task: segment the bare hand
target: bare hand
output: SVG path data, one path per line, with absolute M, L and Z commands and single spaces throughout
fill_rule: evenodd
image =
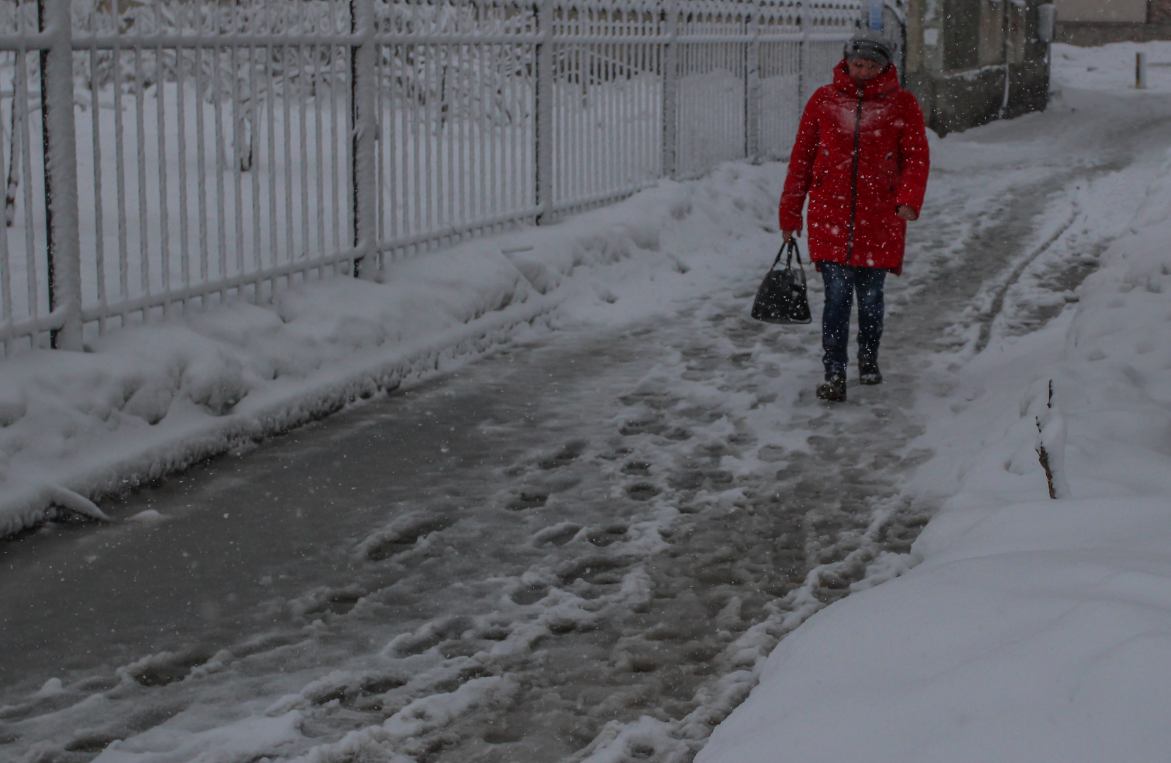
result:
M 908 205 L 903 204 L 898 206 L 896 210 L 897 216 L 906 221 L 912 222 L 918 219 L 919 215 L 913 208 Z
M 785 243 L 788 243 L 793 238 L 797 231 L 791 230 L 784 230 L 780 232 L 782 232 L 783 238 Z

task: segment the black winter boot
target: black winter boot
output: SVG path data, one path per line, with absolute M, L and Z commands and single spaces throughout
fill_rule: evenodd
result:
M 864 385 L 876 385 L 882 383 L 883 378 L 876 359 L 870 360 L 859 360 L 860 383 Z
M 845 402 L 847 397 L 846 377 L 841 374 L 830 374 L 826 376 L 826 380 L 818 385 L 816 389 L 816 395 L 818 399 L 836 402 Z

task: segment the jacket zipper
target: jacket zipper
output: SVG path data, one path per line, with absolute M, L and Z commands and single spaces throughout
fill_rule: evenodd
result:
M 857 104 L 852 173 L 852 191 L 850 225 L 847 250 L 846 265 L 850 266 L 854 239 L 857 203 L 858 183 L 858 172 L 860 141 L 860 132 L 863 101 L 863 92 L 859 88 Z

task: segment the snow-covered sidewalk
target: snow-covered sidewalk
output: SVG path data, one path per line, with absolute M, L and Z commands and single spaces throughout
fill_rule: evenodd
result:
M 1171 287 L 1171 152 L 1093 180 L 1079 189 L 1074 217 L 1005 297 L 1005 308 L 980 355 L 956 368 L 958 382 L 944 394 L 923 394 L 920 405 L 930 425 L 921 442 L 937 454 L 913 478 L 917 490 L 950 497 L 907 555 L 882 559 L 861 589 L 898 574 L 898 578 L 851 596 L 813 617 L 777 647 L 750 698 L 714 733 L 697 763 L 856 761 L 911 763 L 915 761 L 1164 761 L 1171 747 L 1166 711 L 1171 693 L 1171 309 L 1165 291 Z M 1149 115 L 1166 130 L 1171 71 L 1156 69 L 1151 92 L 1126 91 L 1136 45 L 1116 45 L 1090 50 L 1055 46 L 1055 78 L 1061 89 L 1056 106 L 1074 122 L 1073 108 Z M 1071 243 L 1082 232 L 1112 241 L 1068 307 L 1042 331 L 1011 337 L 1012 314 L 1038 308 L 1027 288 L 1046 260 L 1071 262 L 1095 254 Z M 1044 444 L 1059 498 L 1052 500 L 1037 451 Z M 1171 62 L 1171 44 L 1144 45 L 1153 61 Z M 1137 140 L 1120 131 L 1117 141 Z
M 87 507 L 61 488 L 93 495 L 305 421 L 360 397 L 448 370 L 499 347 L 495 355 L 435 381 L 104 507 L 127 522 L 70 534 L 52 525 L 7 546 L 0 597 L 0 674 L 15 677 L 0 693 L 0 760 L 121 762 L 301 760 L 305 761 L 686 761 L 758 678 L 757 690 L 717 731 L 699 761 L 980 759 L 1151 758 L 1165 748 L 1151 719 L 1162 705 L 1165 553 L 1168 331 L 1166 241 L 1171 229 L 1170 100 L 1156 68 L 1149 93 L 1122 90 L 1133 47 L 1056 51 L 1063 91 L 1050 111 L 933 141 L 935 169 L 923 220 L 912 228 L 907 275 L 891 281 L 885 384 L 828 407 L 810 394 L 819 373 L 816 327 L 762 327 L 744 313 L 777 238 L 773 221 L 782 165 L 729 165 L 694 183 L 665 183 L 622 204 L 554 226 L 482 240 L 400 264 L 383 285 L 335 280 L 296 287 L 265 308 L 240 304 L 147 329 L 113 332 L 82 355 L 35 353 L 0 367 L 8 423 L 0 432 L 7 528 L 28 524 L 53 500 Z M 1074 498 L 1051 501 L 1036 453 L 1037 419 L 1045 421 L 1051 466 L 1064 473 Z M 947 503 L 912 549 L 923 509 Z M 1171 60 L 1171 49 L 1150 45 L 1153 61 Z M 906 471 L 929 456 L 909 487 Z M 1102 268 L 1074 293 L 1086 270 Z
M 0 361 L 0 538 L 31 526 L 62 509 L 97 516 L 102 512 L 87 499 L 100 500 L 235 447 L 268 437 L 335 411 L 347 404 L 451 368 L 537 329 L 580 321 L 621 321 L 662 309 L 667 301 L 707 288 L 711 275 L 759 267 L 769 248 L 770 200 L 780 177 L 777 167 L 748 168 L 731 165 L 696 184 L 664 183 L 620 205 L 580 216 L 556 226 L 483 239 L 393 264 L 377 283 L 341 278 L 306 283 L 278 293 L 269 305 L 237 303 L 150 326 L 117 330 L 87 343 L 87 353 L 34 351 Z M 746 238 L 757 245 L 729 252 L 728 241 Z

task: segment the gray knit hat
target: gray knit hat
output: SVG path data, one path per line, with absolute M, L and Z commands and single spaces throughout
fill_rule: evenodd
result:
M 893 44 L 884 37 L 881 31 L 873 30 L 859 30 L 844 46 L 844 59 L 851 60 L 860 58 L 873 61 L 885 67 L 891 62 L 893 55 Z

